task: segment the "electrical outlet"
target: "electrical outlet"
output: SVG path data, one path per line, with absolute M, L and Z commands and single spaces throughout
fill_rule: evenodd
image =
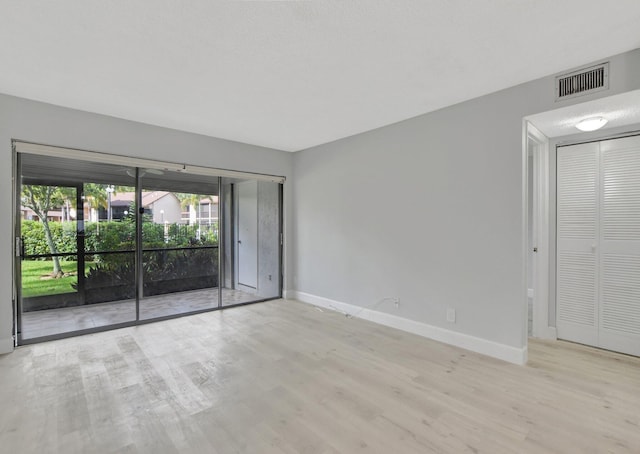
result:
M 400 302 L 399 298 L 394 298 L 393 302 L 397 309 L 398 307 L 399 309 Z
M 270 275 L 272 274 L 268 275 L 268 280 L 271 281 L 272 279 L 272 275 Z
M 450 323 L 455 323 L 456 321 L 456 310 L 453 308 L 447 308 L 446 315 L 446 321 Z

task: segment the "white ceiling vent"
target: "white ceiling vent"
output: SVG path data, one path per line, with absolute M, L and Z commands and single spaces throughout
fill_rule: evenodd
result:
M 556 77 L 555 90 L 555 99 L 557 101 L 609 89 L 609 63 L 607 62 L 598 65 L 585 68 L 566 74 L 561 75 Z

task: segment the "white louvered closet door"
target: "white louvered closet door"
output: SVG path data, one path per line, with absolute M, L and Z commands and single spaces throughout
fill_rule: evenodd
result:
M 626 353 L 640 356 L 640 136 L 558 148 L 558 209 L 557 300 L 557 321 L 558 337 Z
M 557 161 L 557 245 L 556 322 L 557 333 L 559 338 L 597 346 L 598 338 L 598 254 L 597 241 L 599 234 L 598 224 L 599 143 L 591 143 L 558 148 Z
M 602 172 L 601 211 L 601 260 L 600 267 L 601 281 L 599 317 L 600 321 L 599 346 L 604 348 L 640 356 L 640 136 L 600 142 Z

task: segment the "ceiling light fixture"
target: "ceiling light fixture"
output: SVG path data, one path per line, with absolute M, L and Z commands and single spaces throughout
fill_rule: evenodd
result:
M 576 124 L 576 128 L 582 131 L 586 132 L 593 131 L 597 130 L 601 128 L 609 121 L 602 117 L 591 117 L 580 121 Z

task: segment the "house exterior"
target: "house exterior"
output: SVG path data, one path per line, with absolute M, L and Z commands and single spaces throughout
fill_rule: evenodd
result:
M 218 220 L 218 196 L 213 196 L 200 199 L 197 207 L 192 203 L 183 203 L 174 193 L 166 191 L 142 191 L 142 203 L 146 214 L 150 216 L 154 223 L 175 223 L 191 225 L 195 224 L 204 225 L 212 224 Z M 122 219 L 129 211 L 135 197 L 135 192 L 125 192 L 119 193 L 115 192 L 111 198 L 112 219 Z M 106 219 L 106 209 L 102 208 L 100 212 L 100 219 Z
M 186 210 L 182 211 L 182 216 L 181 223 L 191 225 L 195 224 L 204 225 L 210 225 L 216 223 L 218 219 L 218 196 L 213 196 L 200 199 L 198 205 L 190 204 L 186 205 Z
M 154 223 L 181 223 L 181 205 L 180 201 L 176 195 L 170 192 L 164 191 L 142 191 L 142 204 L 146 215 L 150 216 Z M 122 219 L 129 211 L 134 203 L 135 197 L 135 192 L 114 192 L 111 197 L 112 219 Z M 107 219 L 106 209 L 102 207 L 100 210 L 100 219 Z
M 65 213 L 64 209 L 57 209 L 48 211 L 47 216 L 48 221 L 62 221 L 66 219 Z M 21 206 L 20 209 L 21 215 L 21 219 L 26 220 L 32 220 L 36 221 L 40 219 L 37 214 L 30 208 Z M 69 219 L 75 219 L 75 210 L 73 214 Z
M 211 225 L 216 223 L 218 219 L 218 196 L 205 197 L 199 200 L 197 206 L 192 203 L 184 206 L 180 200 L 174 193 L 166 191 L 149 191 L 142 193 L 142 202 L 146 214 L 150 216 L 154 223 L 174 223 L 190 225 Z M 111 220 L 120 220 L 129 214 L 135 198 L 135 192 L 115 192 L 111 195 L 110 204 Z M 96 208 L 87 203 L 84 209 L 84 219 L 90 221 L 105 221 L 109 219 L 108 207 L 102 207 Z M 48 211 L 48 221 L 76 220 L 76 212 L 74 208 L 62 207 Z M 21 219 L 28 220 L 39 220 L 35 212 L 31 208 L 20 206 Z

